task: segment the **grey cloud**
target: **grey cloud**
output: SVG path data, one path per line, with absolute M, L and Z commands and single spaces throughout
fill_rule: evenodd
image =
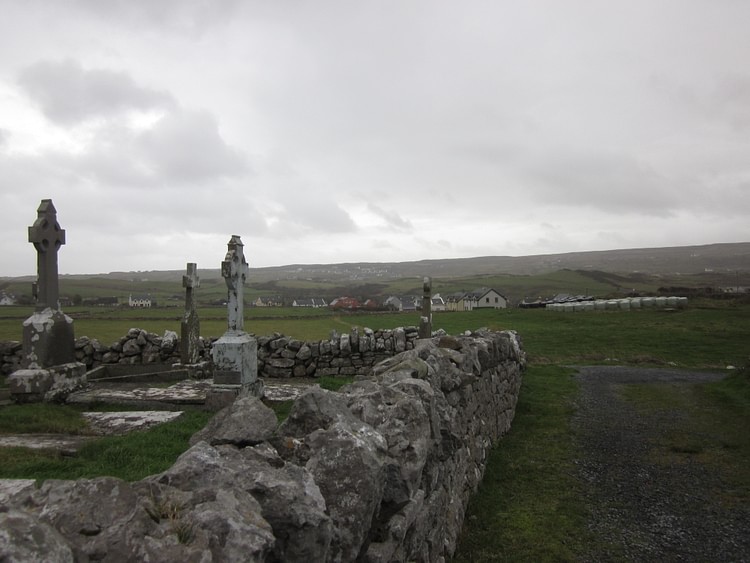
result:
M 61 61 L 40 61 L 24 68 L 19 75 L 18 82 L 35 103 L 39 106 L 46 117 L 52 121 L 64 125 L 71 125 L 90 118 L 101 117 L 107 118 L 129 110 L 147 110 L 173 107 L 175 101 L 166 93 L 138 86 L 128 73 L 101 69 L 85 70 L 80 63 L 72 59 L 66 59 Z
M 4 129 L 0 128 L 0 147 L 3 147 L 7 142 L 10 136 L 10 132 Z
M 82 178 L 104 185 L 111 185 L 117 188 L 143 188 L 203 185 L 222 180 L 246 177 L 251 169 L 247 158 L 238 150 L 227 144 L 221 136 L 215 117 L 204 111 L 176 110 L 167 114 L 154 124 L 151 129 L 139 132 L 117 124 L 110 124 L 99 129 L 87 150 L 80 154 L 49 152 L 46 156 L 57 162 L 61 170 L 69 169 Z
M 372 203 L 368 203 L 367 208 L 371 212 L 383 219 L 384 219 L 388 226 L 392 227 L 399 230 L 410 231 L 413 227 L 410 221 L 404 219 L 397 213 L 392 211 L 388 211 Z
M 136 140 L 137 149 L 143 159 L 150 164 L 153 173 L 166 179 L 172 179 L 183 182 L 195 183 L 219 177 L 235 177 L 245 175 L 249 170 L 249 165 L 245 157 L 237 150 L 229 146 L 221 137 L 216 118 L 206 111 L 176 111 L 165 116 L 151 129 L 140 135 Z
M 350 215 L 335 201 L 329 196 L 309 192 L 305 193 L 288 194 L 288 197 L 283 197 L 281 202 L 288 213 L 284 221 L 318 232 L 335 233 L 347 233 L 357 231 L 356 226 Z
M 108 23 L 115 22 L 122 22 L 126 25 L 149 29 L 163 29 L 192 36 L 200 36 L 212 28 L 231 22 L 240 4 L 239 0 L 163 0 L 155 1 L 109 0 L 105 2 L 97 0 L 78 0 L 74 2 L 85 12 L 90 13 Z
M 528 188 L 538 196 L 542 196 L 544 203 L 595 208 L 609 213 L 632 212 L 649 215 L 666 216 L 682 205 L 674 185 L 648 164 L 624 154 L 610 154 L 591 152 L 585 155 L 564 152 L 561 148 L 559 154 L 540 155 L 539 160 L 528 172 L 535 185 L 531 182 Z

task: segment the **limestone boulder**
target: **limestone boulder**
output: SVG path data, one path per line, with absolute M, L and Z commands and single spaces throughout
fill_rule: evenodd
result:
M 51 561 L 62 563 L 72 563 L 76 560 L 72 548 L 61 534 L 51 526 L 40 521 L 28 514 L 19 510 L 11 510 L 0 514 L 0 561 L 38 563 L 45 563 Z
M 351 422 L 356 422 L 356 418 L 348 410 L 346 399 L 339 393 L 325 390 L 316 385 L 304 391 L 295 402 L 287 418 L 280 426 L 278 432 L 279 436 L 301 438 L 319 429 L 326 429 L 336 421 L 347 420 Z
M 342 420 L 335 422 L 326 429 L 316 430 L 304 439 L 311 453 L 305 467 L 313 477 L 325 500 L 328 512 L 335 527 L 334 536 L 330 549 L 329 561 L 356 561 L 366 552 L 369 539 L 369 531 L 378 513 L 386 481 L 387 441 L 370 426 L 360 421 L 354 422 Z
M 216 414 L 204 428 L 191 437 L 190 444 L 193 445 L 201 441 L 205 441 L 212 445 L 231 444 L 241 447 L 255 445 L 267 440 L 273 435 L 276 430 L 278 423 L 275 413 L 259 399 L 253 396 L 246 396 L 239 398 Z
M 201 491 L 211 504 L 199 506 L 202 510 L 210 507 L 213 514 L 220 512 L 220 497 L 213 498 L 211 491 L 234 491 L 233 498 L 245 501 L 246 520 L 253 521 L 258 529 L 252 533 L 260 539 L 266 537 L 257 530 L 270 529 L 276 539 L 268 549 L 274 554 L 273 560 L 295 562 L 326 561 L 333 535 L 333 522 L 326 512 L 326 503 L 310 472 L 303 468 L 284 462 L 269 445 L 241 448 L 227 445 L 212 447 L 204 442 L 199 442 L 182 455 L 171 469 L 146 481 L 152 486 L 180 491 L 184 494 L 194 495 Z M 200 519 L 207 525 L 214 521 L 215 516 Z M 251 519 L 248 505 L 256 511 Z M 242 508 L 233 500 L 234 511 Z M 243 557 L 219 560 L 248 560 Z M 243 493 L 253 498 L 252 502 L 244 498 Z

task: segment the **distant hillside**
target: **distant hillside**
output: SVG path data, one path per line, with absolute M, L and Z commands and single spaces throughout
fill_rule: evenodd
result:
M 750 242 L 695 246 L 595 251 L 515 257 L 509 256 L 495 256 L 386 263 L 300 264 L 250 269 L 250 283 L 292 279 L 333 282 L 382 282 L 395 279 L 428 276 L 439 279 L 502 274 L 519 275 L 536 275 L 565 269 L 603 272 L 628 275 L 635 273 L 670 276 L 714 272 L 722 274 L 738 272 L 750 272 Z M 63 277 L 70 280 L 93 278 L 146 282 L 170 282 L 181 281 L 184 270 L 166 271 L 118 272 L 94 275 L 69 275 Z M 200 277 L 204 280 L 220 279 L 220 270 L 216 268 L 203 268 L 198 264 Z M 29 276 L 22 278 L 1 278 L 17 281 L 33 279 Z

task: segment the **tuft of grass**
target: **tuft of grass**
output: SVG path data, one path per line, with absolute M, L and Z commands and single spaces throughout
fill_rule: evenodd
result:
M 277 417 L 278 422 L 283 422 L 288 416 L 294 403 L 294 400 L 289 400 L 285 401 L 270 401 L 266 403 L 275 413 Z
M 332 391 L 337 391 L 346 385 L 354 381 L 354 377 L 342 376 L 338 376 L 334 377 L 330 376 L 322 376 L 315 381 L 320 385 L 321 388 Z
M 574 439 L 569 423 L 573 410 L 573 402 L 577 389 L 572 370 L 555 366 L 532 366 L 525 373 L 512 428 L 492 450 L 483 481 L 470 501 L 454 562 L 507 561 L 574 561 L 588 539 L 585 527 L 586 509 L 580 493 L 582 487 L 575 475 L 574 458 L 575 454 Z
M 20 405 L 10 405 L 0 408 L 0 434 L 52 433 L 57 434 L 82 434 L 86 432 L 87 424 L 79 409 L 68 406 L 45 403 L 33 403 Z

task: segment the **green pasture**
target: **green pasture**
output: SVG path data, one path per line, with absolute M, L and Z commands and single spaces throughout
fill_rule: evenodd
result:
M 482 327 L 498 330 L 512 329 L 519 333 L 531 362 L 538 364 L 586 364 L 609 363 L 659 365 L 698 368 L 723 368 L 729 365 L 743 365 L 747 359 L 750 336 L 750 305 L 705 300 L 696 301 L 683 310 L 596 311 L 567 313 L 535 309 L 477 310 L 466 312 L 435 312 L 432 327 L 456 334 Z M 351 313 L 333 312 L 327 309 L 285 308 L 246 308 L 245 313 L 245 330 L 257 335 L 279 333 L 303 340 L 328 339 L 332 330 L 346 333 L 355 327 L 376 329 L 419 325 L 419 313 Z M 134 327 L 161 334 L 166 330 L 179 332 L 182 308 L 124 309 L 74 307 L 65 311 L 74 319 L 75 334 L 97 339 L 109 345 Z M 21 340 L 22 322 L 33 312 L 31 307 L 3 307 L 0 311 L 0 340 Z M 226 329 L 226 312 L 223 307 L 199 308 L 203 337 L 219 337 Z

